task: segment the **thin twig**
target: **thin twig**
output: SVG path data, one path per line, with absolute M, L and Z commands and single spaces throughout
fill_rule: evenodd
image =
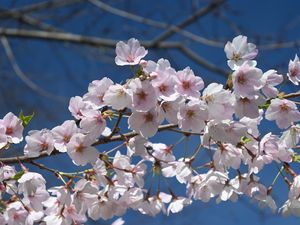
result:
M 17 63 L 14 55 L 7 38 L 4 36 L 1 37 L 1 42 L 3 46 L 8 59 L 9 59 L 10 62 L 13 69 L 18 77 L 31 89 L 40 95 L 59 102 L 65 102 L 66 99 L 64 97 L 58 96 L 55 95 L 41 88 L 29 79 L 21 69 Z
M 79 44 L 84 44 L 96 47 L 104 47 L 115 48 L 117 40 L 86 36 L 71 33 L 63 32 L 52 32 L 36 30 L 30 30 L 10 28 L 0 28 L 0 35 L 5 36 L 17 37 L 28 38 L 32 38 L 48 40 L 69 42 Z M 141 44 L 147 48 L 175 49 L 179 50 L 187 56 L 198 64 L 211 71 L 215 73 L 221 74 L 226 77 L 228 76 L 228 72 L 212 63 L 204 59 L 191 50 L 180 42 L 174 41 L 168 41 L 160 42 L 158 45 L 154 46 L 151 43 L 151 41 L 142 41 Z
M 178 33 L 183 36 L 191 40 L 208 46 L 215 47 L 223 48 L 225 43 L 221 42 L 216 42 L 218 41 L 208 39 L 195 34 L 189 31 L 184 30 L 174 25 L 170 25 L 170 24 L 164 22 L 158 21 L 144 17 L 116 8 L 99 0 L 89 0 L 90 3 L 101 9 L 118 16 L 140 23 L 150 26 L 162 29 L 169 29 L 169 28 L 173 29 L 175 33 Z
M 168 38 L 176 32 L 176 30 L 181 29 L 189 25 L 199 18 L 204 16 L 206 15 L 218 7 L 226 1 L 224 0 L 214 0 L 212 3 L 205 7 L 198 10 L 193 14 L 180 23 L 175 26 L 172 26 L 170 27 L 165 31 L 157 37 L 151 42 L 151 46 L 155 46 L 157 45 Z

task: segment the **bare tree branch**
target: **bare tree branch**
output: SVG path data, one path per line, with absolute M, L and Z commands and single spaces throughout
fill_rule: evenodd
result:
M 82 0 L 50 0 L 52 1 L 47 1 L 22 7 L 22 8 L 13 9 L 8 11 L 2 12 L 0 14 L 0 18 L 4 18 L 10 16 L 11 16 L 16 13 L 16 12 L 25 14 L 26 13 L 30 13 L 41 10 L 53 8 L 58 7 L 62 7 L 68 5 L 84 1 Z
M 55 95 L 41 88 L 29 79 L 20 68 L 16 61 L 15 57 L 8 41 L 6 37 L 4 36 L 1 37 L 1 42 L 4 48 L 6 54 L 11 64 L 13 69 L 18 77 L 31 89 L 35 92 L 42 96 L 46 97 L 53 100 L 61 102 L 65 102 L 67 100 L 66 99 L 60 96 Z
M 58 29 L 53 26 L 50 25 L 45 23 L 40 20 L 37 19 L 33 17 L 17 11 L 9 11 L 9 17 L 7 18 L 12 18 L 20 21 L 24 23 L 43 30 L 50 31 L 59 31 Z
M 229 71 L 227 71 L 206 60 L 194 52 L 190 49 L 185 46 L 180 46 L 181 51 L 188 57 L 199 64 L 200 65 L 209 70 L 216 73 L 224 75 L 226 77 L 228 77 L 229 73 Z
M 205 7 L 200 9 L 197 11 L 192 15 L 177 25 L 176 26 L 172 26 L 161 34 L 151 42 L 151 46 L 155 46 L 158 45 L 159 42 L 163 41 L 172 35 L 177 31 L 175 30 L 181 29 L 189 25 L 201 17 L 206 15 L 212 11 L 213 10 L 217 8 L 226 1 L 224 0 L 214 0 L 212 3 Z
M 100 47 L 105 47 L 114 48 L 118 40 L 100 38 L 96 37 L 83 36 L 81 35 L 63 32 L 52 32 L 35 30 L 31 30 L 8 28 L 0 28 L 0 35 L 5 36 L 19 37 L 26 38 L 33 38 L 49 40 L 61 41 L 65 41 L 80 44 L 86 44 L 91 46 Z M 153 48 L 178 49 L 183 52 L 186 56 L 190 58 L 197 63 L 207 69 L 213 71 L 211 72 L 219 73 L 227 77 L 228 73 L 224 70 L 218 67 L 212 63 L 204 59 L 186 47 L 180 42 L 167 41 L 161 42 L 158 45 L 154 46 L 150 43 L 153 41 L 141 41 L 142 45 L 148 48 Z
M 21 162 L 30 162 L 33 160 L 46 157 L 55 155 L 62 154 L 62 153 L 56 150 L 54 150 L 49 156 L 46 151 L 42 151 L 39 157 L 28 157 L 24 156 L 5 158 L 0 158 L 0 162 L 4 163 L 5 164 L 11 164 Z M 130 132 L 120 135 L 116 135 L 109 138 L 105 137 L 101 138 L 92 145 L 95 146 L 108 143 L 119 141 L 123 141 L 135 136 L 139 134 L 138 133 L 133 131 L 134 132 Z M 165 124 L 167 125 L 163 125 L 159 126 L 158 131 L 159 132 L 167 130 L 170 130 L 177 127 L 177 125 L 171 124 Z

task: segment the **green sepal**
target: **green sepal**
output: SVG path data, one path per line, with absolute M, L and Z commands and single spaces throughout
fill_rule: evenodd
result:
M 18 181 L 22 176 L 25 172 L 24 171 L 20 171 L 16 173 L 12 178 L 14 180 Z

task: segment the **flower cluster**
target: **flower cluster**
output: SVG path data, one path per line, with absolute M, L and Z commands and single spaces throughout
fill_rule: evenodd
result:
M 299 148 L 300 130 L 300 113 L 295 102 L 290 99 L 300 96 L 300 92 L 292 94 L 283 94 L 275 87 L 288 78 L 294 85 L 299 85 L 300 63 L 298 57 L 289 63 L 287 78 L 272 69 L 265 72 L 258 68 L 255 59 L 258 51 L 255 45 L 247 42 L 247 36 L 238 36 L 224 46 L 231 72 L 226 85 L 212 83 L 205 87 L 203 79 L 188 67 L 176 71 L 167 59 L 160 59 L 156 62 L 142 59 L 149 53 L 136 39 L 117 43 L 115 63 L 120 66 L 130 65 L 134 75 L 121 85 L 106 77 L 91 83 L 86 94 L 70 98 L 69 109 L 74 119 L 65 121 L 55 128 L 30 131 L 25 138 L 24 157 L 13 162 L 2 159 L 0 171 L 0 224 L 16 225 L 21 224 L 31 225 L 37 222 L 48 225 L 60 225 L 83 224 L 89 218 L 96 220 L 121 216 L 129 209 L 136 210 L 143 214 L 154 216 L 161 212 L 167 214 L 179 212 L 195 200 L 207 202 L 214 198 L 218 201 L 236 201 L 240 195 L 244 195 L 257 201 L 260 206 L 268 206 L 273 211 L 277 211 L 277 206 L 271 195 L 278 173 L 282 174 L 289 190 L 288 199 L 280 209 L 285 214 L 300 216 L 300 177 L 291 169 L 291 164 L 300 160 L 294 149 Z M 17 144 L 23 140 L 23 129 L 22 120 L 9 112 L 0 122 L 0 148 L 9 148 L 10 144 Z M 67 153 L 76 166 L 88 166 L 88 169 L 68 173 L 51 168 L 36 162 L 37 158 Z M 62 181 L 60 185 L 46 189 L 46 181 L 40 173 L 30 171 L 22 164 L 29 163 L 52 173 Z M 271 163 L 282 166 L 271 185 L 263 184 L 260 180 L 260 172 Z M 156 143 L 149 139 L 162 130 L 178 133 L 181 137 L 172 144 Z M 172 177 L 186 187 L 186 196 L 179 196 L 170 186 L 161 184 L 161 176 L 165 179 Z M 260 133 L 259 126 L 264 120 L 275 121 L 278 128 L 282 129 L 282 135 Z M 197 145 L 193 150 L 180 151 L 180 143 L 190 136 L 196 137 Z M 96 146 L 118 140 L 121 144 L 106 152 Z M 146 178 L 150 172 L 152 179 L 157 179 L 157 188 Z M 200 157 L 200 151 L 208 151 L 210 158 Z M 19 172 L 9 163 L 18 163 L 22 166 Z M 124 224 L 120 218 L 113 224 Z M 124 121 L 129 127 L 124 127 Z M 111 128 L 111 121 L 115 121 Z

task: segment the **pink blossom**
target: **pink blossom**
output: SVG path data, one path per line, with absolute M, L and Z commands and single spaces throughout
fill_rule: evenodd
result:
M 71 138 L 75 133 L 79 133 L 80 129 L 77 126 L 74 120 L 67 120 L 61 125 L 53 128 L 52 131 L 53 136 L 54 140 L 54 146 L 58 151 L 62 152 L 66 152 L 67 150 L 66 146 L 69 142 Z
M 30 172 L 25 172 L 18 181 L 19 185 L 19 191 L 20 193 L 24 193 L 29 196 L 32 194 L 36 193 L 36 192 L 38 188 L 42 188 L 44 189 L 46 188 L 45 183 L 46 185 L 46 182 L 42 175 L 38 174 L 40 173 Z
M 176 72 L 170 65 L 169 61 L 165 59 L 159 59 L 157 63 L 150 61 L 149 60 L 147 66 L 144 70 L 150 75 L 151 83 L 156 90 L 158 96 L 162 99 L 169 101 L 175 100 L 178 96 L 174 89 Z
M 50 130 L 46 129 L 44 129 L 39 131 L 37 130 L 30 131 L 28 136 L 26 136 L 25 141 L 26 139 L 26 144 L 24 148 L 24 153 L 26 156 L 33 157 L 39 156 L 42 151 L 46 151 L 49 156 L 54 149 L 54 142 L 53 135 Z
M 272 99 L 270 105 L 266 111 L 265 118 L 268 120 L 275 120 L 278 127 L 282 129 L 288 128 L 288 127 L 292 125 L 293 122 L 296 122 L 300 120 L 300 112 L 299 112 L 295 103 L 289 100 L 285 99 Z
M 180 100 L 178 99 L 174 101 L 162 101 L 161 105 L 160 106 L 162 109 L 162 111 L 166 120 L 170 123 L 174 124 L 178 124 L 178 120 L 177 115 L 179 110 Z
M 0 125 L 0 149 L 1 149 L 7 145 L 7 143 L 8 139 L 7 141 L 6 128 L 4 126 Z
M 263 74 L 261 70 L 257 68 L 253 67 L 251 67 L 247 64 L 244 63 L 244 64 L 240 66 L 237 70 L 233 72 L 232 77 L 234 91 L 237 96 L 245 98 L 254 98 L 257 93 L 264 85 L 264 81 L 262 80 L 262 76 Z
M 177 197 L 172 200 L 172 201 L 169 205 L 167 211 L 168 216 L 170 212 L 175 213 L 177 213 L 183 210 L 183 207 L 191 204 L 192 202 L 193 201 L 189 199 L 184 197 Z
M 129 83 L 129 87 L 132 91 L 132 108 L 136 111 L 146 112 L 147 111 L 156 106 L 157 102 L 157 98 L 156 93 L 154 88 L 148 80 L 142 81 L 140 79 L 136 78 Z
M 227 143 L 228 144 L 221 144 L 217 151 L 214 154 L 213 158 L 215 167 L 219 170 L 221 171 L 226 170 L 231 167 L 234 169 L 238 169 L 240 166 L 241 162 L 243 158 L 242 150 L 239 148 L 238 148 L 231 144 Z
M 188 97 L 194 97 L 196 98 L 200 96 L 200 95 L 199 91 L 203 89 L 204 85 L 204 83 L 201 77 L 197 76 L 195 76 L 193 71 L 188 67 L 187 66 L 184 70 L 178 71 L 176 76 L 175 77 L 175 83 L 176 81 L 175 89 L 179 94 Z
M 111 105 L 113 109 L 120 110 L 131 105 L 131 98 L 129 93 L 129 89 L 128 89 L 121 85 L 117 84 L 115 85 L 111 85 L 105 93 L 103 97 L 104 102 L 108 105 Z
M 210 83 L 204 90 L 202 99 L 207 103 L 209 116 L 210 119 L 218 120 L 231 119 L 234 112 L 234 103 L 235 101 L 234 96 L 230 91 L 226 90 L 223 89 L 223 85 L 215 83 Z
M 0 126 L 3 126 L 5 129 L 5 133 L 7 137 L 8 142 L 10 142 L 16 144 L 20 143 L 23 139 L 23 135 L 22 135 L 24 127 L 23 128 L 22 122 L 19 118 L 14 115 L 14 114 L 10 112 L 6 114 L 3 119 L 0 120 Z
M 290 59 L 288 69 L 288 73 L 287 75 L 289 79 L 293 84 L 298 85 L 299 85 L 300 79 L 300 62 L 298 57 L 296 53 L 294 60 L 293 61 L 291 60 Z
M 139 64 L 140 60 L 146 56 L 148 52 L 144 47 L 141 47 L 139 42 L 137 39 L 131 38 L 125 43 L 122 41 L 118 42 L 116 46 L 116 52 L 115 63 L 120 66 L 129 65 L 135 65 Z
M 92 109 L 88 109 L 90 110 L 81 111 L 83 116 L 80 122 L 80 126 L 84 132 L 89 134 L 94 137 L 97 138 L 103 133 L 106 127 L 106 121 L 103 117 L 101 111 Z
M 88 93 L 87 93 L 83 96 L 83 100 L 86 101 L 96 108 L 99 108 L 105 105 L 105 104 L 103 99 L 106 92 L 111 85 L 113 85 L 113 81 L 110 79 L 106 77 L 105 77 L 100 80 L 95 80 L 90 83 L 88 89 Z
M 283 76 L 278 74 L 276 70 L 269 70 L 263 74 L 262 81 L 263 79 L 265 84 L 264 87 L 262 89 L 263 94 L 267 97 L 270 98 L 274 98 L 278 95 L 278 91 L 277 88 L 273 87 L 283 82 Z
M 196 100 L 192 100 L 187 103 L 182 105 L 179 110 L 178 115 L 178 120 L 179 128 L 185 131 L 200 132 L 204 129 L 205 125 L 205 121 L 208 119 L 208 115 L 207 106 L 203 101 L 194 99 Z
M 70 99 L 69 106 L 68 108 L 72 115 L 75 119 L 79 120 L 83 117 L 82 112 L 83 111 L 87 109 L 93 108 L 87 102 L 83 101 L 82 97 L 78 96 L 74 97 L 73 97 Z
M 87 164 L 88 163 L 94 162 L 96 161 L 98 157 L 98 153 L 96 148 L 91 146 L 93 143 L 95 141 L 88 136 L 80 133 L 76 133 L 78 134 L 73 135 L 70 141 L 67 145 L 67 152 L 70 157 L 75 165 L 79 165 L 83 166 Z
M 247 42 L 247 37 L 245 36 L 240 35 L 236 37 L 235 37 L 232 42 L 227 42 L 225 46 L 224 50 L 228 59 L 227 63 L 229 67 L 233 70 L 237 69 L 245 62 L 252 66 L 256 66 L 256 60 L 252 60 L 257 56 L 258 52 L 256 45 Z
M 235 108 L 235 114 L 240 118 L 247 117 L 253 119 L 259 117 L 259 106 L 263 105 L 264 101 L 265 102 L 263 98 L 260 96 L 258 95 L 251 99 L 250 99 L 246 97 L 244 98 L 241 97 L 236 99 Z
M 159 124 L 162 122 L 163 118 L 161 113 L 159 110 L 161 109 L 154 108 L 146 112 L 133 112 L 129 118 L 128 120 L 129 128 L 134 130 L 138 132 L 144 137 L 151 137 L 156 134 Z

